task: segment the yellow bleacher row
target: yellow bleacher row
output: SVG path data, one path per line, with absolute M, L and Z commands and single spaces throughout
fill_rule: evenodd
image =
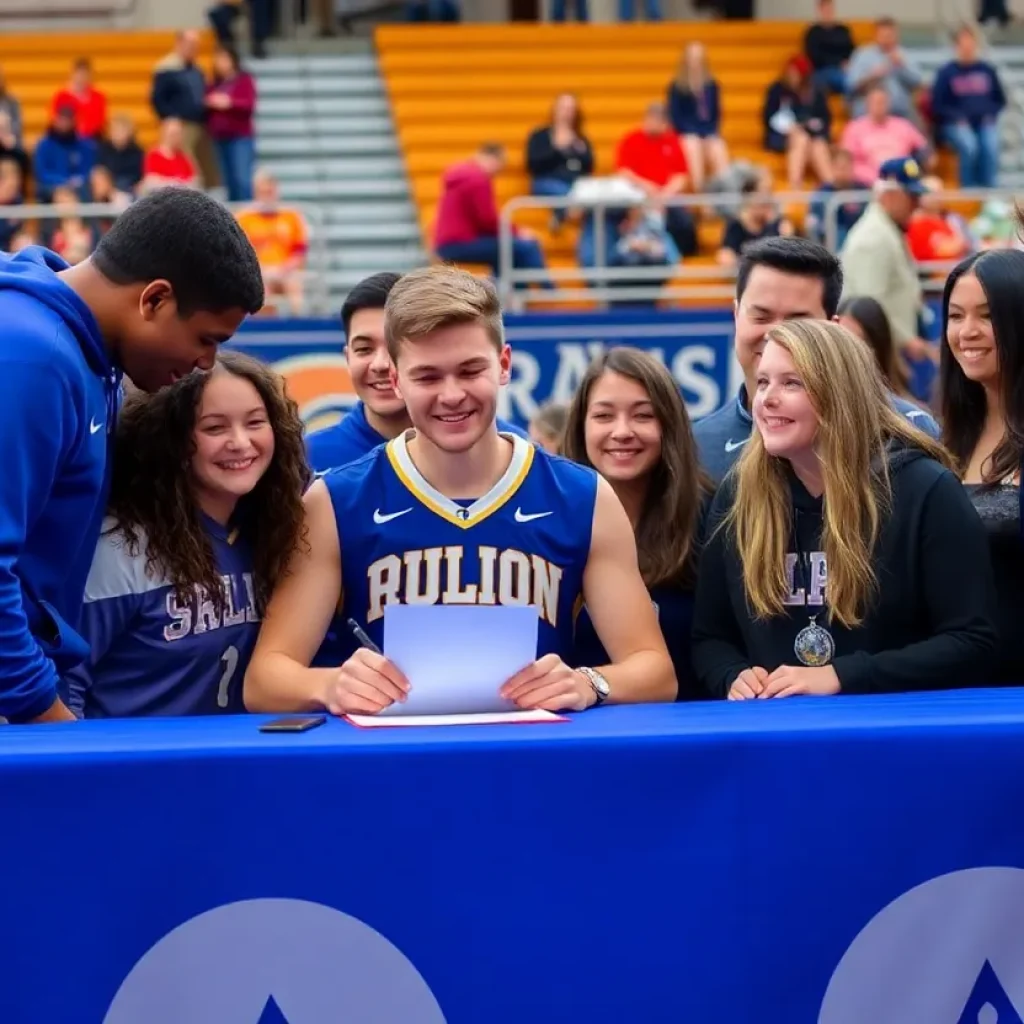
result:
M 596 174 L 613 173 L 616 146 L 624 134 L 640 122 L 646 102 L 664 97 L 686 43 L 698 41 L 705 44 L 709 65 L 721 88 L 722 133 L 734 158 L 743 158 L 772 167 L 780 190 L 785 189 L 784 158 L 763 152 L 761 113 L 765 91 L 789 58 L 801 52 L 804 22 L 694 22 L 647 25 L 478 25 L 423 27 L 381 26 L 376 33 L 378 53 L 426 245 L 430 247 L 443 169 L 474 151 L 482 141 L 500 141 L 508 147 L 509 169 L 495 182 L 499 204 L 530 189 L 523 156 L 528 133 L 545 122 L 555 95 L 566 90 L 577 95 L 582 105 L 586 133 L 595 148 Z M 536 230 L 552 265 L 574 265 L 575 232 L 563 230 L 551 236 L 546 212 L 524 210 L 515 220 Z M 721 236 L 721 222 L 703 220 L 700 232 L 703 260 L 710 260 Z M 851 25 L 856 42 L 869 41 L 873 30 L 870 22 Z M 836 138 L 843 124 L 842 103 L 833 101 Z
M 107 94 L 109 114 L 127 113 L 138 125 L 138 140 L 145 149 L 156 141 L 157 123 L 149 103 L 150 88 L 154 65 L 170 51 L 174 42 L 174 33 L 169 31 L 109 32 L 44 33 L 0 36 L 0 65 L 8 91 L 21 102 L 26 144 L 31 148 L 47 126 L 52 96 L 67 82 L 72 61 L 80 56 L 91 59 L 95 84 Z M 213 47 L 212 35 L 206 34 L 201 62 L 206 63 Z

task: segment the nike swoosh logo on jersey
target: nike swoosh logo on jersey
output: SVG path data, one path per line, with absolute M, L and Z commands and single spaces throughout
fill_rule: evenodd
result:
M 538 513 L 528 514 L 522 513 L 521 508 L 517 508 L 514 517 L 516 522 L 521 523 L 526 523 L 541 518 L 549 516 L 553 514 L 551 511 Z
M 379 525 L 389 522 L 412 511 L 412 507 L 397 512 L 386 514 L 382 514 L 380 510 L 376 509 L 373 515 L 374 522 Z
M 730 439 L 725 442 L 725 450 L 727 453 L 731 453 L 746 443 L 748 439 L 744 439 L 734 442 Z
M 94 434 L 98 432 L 102 429 L 104 425 L 102 422 L 98 423 L 95 420 L 91 420 L 89 430 L 90 428 L 90 434 Z

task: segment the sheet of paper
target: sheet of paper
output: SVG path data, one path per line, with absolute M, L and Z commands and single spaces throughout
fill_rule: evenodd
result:
M 390 716 L 475 714 L 518 710 L 514 704 L 499 697 L 499 688 L 513 675 L 537 659 L 538 616 L 536 606 L 502 605 L 410 605 L 391 603 L 385 605 L 383 654 L 403 672 L 411 685 L 406 703 L 395 703 L 380 714 Z
M 347 720 L 353 724 L 363 728 L 470 725 L 513 724 L 564 722 L 571 720 L 566 716 L 539 709 L 523 711 L 454 715 L 396 715 L 384 716 L 346 715 Z

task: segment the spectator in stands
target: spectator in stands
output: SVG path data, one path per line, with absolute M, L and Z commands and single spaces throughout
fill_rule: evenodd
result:
M 692 190 L 696 193 L 703 192 L 706 179 L 727 173 L 729 166 L 729 153 L 720 132 L 720 95 L 718 82 L 711 76 L 707 63 L 705 47 L 700 43 L 694 42 L 687 45 L 677 71 L 676 77 L 669 86 L 667 99 L 670 120 L 683 145 Z
M 583 132 L 583 115 L 577 99 L 572 93 L 563 93 L 556 98 L 552 110 L 550 123 L 537 129 L 529 136 L 526 152 L 526 165 L 532 179 L 531 190 L 533 195 L 561 197 L 568 196 L 577 178 L 592 175 L 594 168 L 594 158 L 591 144 Z M 553 221 L 559 226 L 568 212 L 564 209 L 553 210 Z
M 566 22 L 567 10 L 571 9 L 576 18 L 580 22 L 585 23 L 589 21 L 589 9 L 588 0 L 552 0 L 551 13 L 551 21 L 557 23 Z
M 668 121 L 665 105 L 659 102 L 648 104 L 642 126 L 628 133 L 620 142 L 617 151 L 616 167 L 619 173 L 644 193 L 649 206 L 664 209 L 666 227 L 682 257 L 693 255 L 697 252 L 697 240 L 693 217 L 684 207 L 666 205 L 664 201 L 681 195 L 688 185 L 688 164 L 678 137 Z
M 169 185 L 196 187 L 199 182 L 198 169 L 194 160 L 184 146 L 184 131 L 182 123 L 176 118 L 168 118 L 161 123 L 158 144 L 146 153 L 143 165 L 143 190 L 148 191 Z
M 978 23 L 984 27 L 989 21 L 995 21 L 1000 28 L 1006 28 L 1013 19 L 1009 9 L 1007 0 L 981 0 L 978 9 Z
M 993 188 L 997 182 L 1000 151 L 999 116 L 1006 106 L 1007 100 L 996 68 L 989 61 L 979 60 L 977 35 L 971 27 L 964 25 L 957 33 L 955 39 L 956 57 L 937 71 L 931 94 L 931 108 L 938 142 L 951 145 L 957 153 L 959 164 L 959 181 L 962 188 Z
M 636 16 L 636 5 L 635 0 L 619 0 L 618 7 L 619 21 L 624 22 L 632 21 Z M 659 0 L 643 0 L 643 4 L 647 21 L 661 21 L 662 15 Z
M 22 192 L 30 170 L 30 159 L 15 132 L 9 114 L 0 108 L 0 164 L 13 164 L 19 172 L 20 188 Z
M 676 380 L 654 354 L 627 347 L 614 347 L 591 362 L 570 405 L 564 443 L 566 457 L 596 470 L 610 485 L 625 510 L 634 531 L 639 565 L 675 669 L 679 700 L 704 698 L 691 669 L 690 636 L 700 525 L 706 503 L 714 493 L 712 483 L 700 467 L 690 420 Z M 609 660 L 584 606 L 576 621 L 573 665 L 607 664 Z
M 304 307 L 304 284 L 309 244 L 309 230 L 305 219 L 299 210 L 281 204 L 278 182 L 268 171 L 258 169 L 254 175 L 254 204 L 238 214 L 237 218 L 257 254 L 263 277 L 267 299 L 266 312 L 279 312 L 280 300 L 284 300 L 292 316 L 300 315 Z
M 248 4 L 243 4 L 243 0 L 223 0 L 207 10 L 207 19 L 215 32 L 219 45 L 233 49 L 236 45 L 233 32 L 234 24 L 243 7 L 247 5 L 251 44 L 251 56 L 256 59 L 266 58 L 266 43 L 272 33 L 275 10 L 274 0 L 248 0 Z M 319 0 L 319 6 L 326 9 L 323 13 L 323 35 L 335 35 L 333 4 Z
M 233 49 L 221 46 L 213 56 L 213 79 L 208 87 L 205 101 L 208 109 L 207 126 L 219 163 L 221 178 L 227 188 L 227 197 L 230 202 L 244 202 L 252 200 L 252 181 L 255 164 L 254 119 L 256 100 L 256 86 L 253 77 L 241 68 L 237 53 Z
M 853 116 L 858 117 L 865 113 L 869 91 L 877 85 L 883 86 L 888 93 L 890 110 L 895 116 L 916 120 L 915 93 L 923 84 L 923 75 L 916 65 L 900 47 L 899 30 L 894 18 L 884 17 L 876 21 L 874 43 L 859 47 L 854 53 L 847 70 L 847 90 Z
M 846 69 L 854 48 L 854 42 L 848 26 L 836 20 L 834 0 L 817 0 L 818 17 L 816 22 L 809 26 L 804 37 L 804 53 L 810 62 L 816 83 L 829 93 L 844 95 L 847 90 Z
M 134 196 L 138 191 L 142 181 L 144 172 L 144 154 L 136 140 L 134 123 L 128 115 L 118 114 L 111 119 L 108 139 L 102 140 L 99 145 L 96 165 L 105 169 L 110 175 L 116 192 L 129 197 Z
M 22 129 L 22 118 L 20 102 L 7 90 L 6 80 L 2 69 L 0 69 L 0 112 L 7 114 L 10 120 L 11 128 L 16 138 L 20 144 L 23 140 Z
M 809 61 L 803 55 L 788 60 L 781 77 L 767 88 L 763 108 L 764 148 L 770 152 L 786 155 L 788 183 L 793 190 L 801 190 L 809 168 L 819 182 L 826 183 L 832 180 L 830 148 L 831 114 L 825 92 L 815 84 Z
M 461 12 L 457 0 L 411 0 L 405 4 L 405 15 L 407 21 L 415 23 L 421 22 L 434 23 L 458 23 L 461 19 Z
M 710 694 L 735 700 L 846 693 L 901 692 L 983 684 L 996 651 L 995 594 L 984 529 L 951 467 L 953 461 L 944 448 L 897 413 L 868 348 L 837 324 L 805 319 L 771 329 L 757 367 L 753 413 L 757 425 L 735 469 L 717 493 L 709 513 L 699 572 L 692 632 L 694 669 Z
M 640 280 L 624 280 L 620 283 L 608 282 L 610 287 L 662 286 L 672 275 L 672 269 L 680 262 L 681 256 L 665 225 L 665 213 L 662 209 L 636 206 L 629 209 L 619 221 L 615 232 L 610 234 L 611 248 L 606 261 L 609 266 L 627 268 L 664 268 L 663 273 L 650 275 Z M 654 299 L 631 299 L 613 299 L 615 306 L 633 305 L 638 306 L 653 305 Z
M 908 245 L 915 260 L 923 262 L 956 261 L 967 255 L 973 249 L 973 243 L 966 223 L 963 218 L 951 211 L 939 195 L 944 189 L 944 183 L 937 177 L 924 178 L 923 185 L 925 190 L 911 219 L 907 232 Z
M 487 264 L 496 277 L 499 272 L 499 219 L 492 179 L 505 167 L 505 150 L 499 143 L 485 143 L 470 160 L 457 163 L 444 172 L 435 228 L 434 249 L 437 257 L 444 261 Z M 515 269 L 546 271 L 546 263 L 538 240 L 525 229 L 515 228 L 512 243 L 512 258 Z M 553 288 L 551 281 L 543 281 L 542 287 Z
M 194 29 L 178 33 L 174 50 L 155 66 L 150 101 L 158 119 L 176 118 L 183 125 L 183 147 L 196 163 L 201 175 L 201 184 L 208 188 L 219 184 L 219 175 L 210 140 L 205 127 L 207 112 L 205 100 L 206 84 L 204 73 L 196 62 L 200 47 L 200 35 Z
M 779 211 L 763 181 L 745 184 L 742 193 L 746 198 L 736 215 L 728 220 L 716 258 L 720 265 L 730 268 L 736 267 L 747 245 L 762 239 L 794 234 L 793 226 L 789 221 L 779 216 Z
M 87 201 L 89 196 L 89 179 L 96 155 L 96 146 L 92 139 L 85 139 L 78 135 L 75 128 L 75 112 L 73 107 L 62 107 L 57 110 L 52 122 L 45 135 L 38 141 L 33 157 L 33 170 L 36 186 L 36 198 L 43 203 L 51 202 L 54 189 L 61 186 L 71 186 L 82 201 Z
M 881 166 L 889 160 L 913 158 L 919 165 L 926 165 L 932 157 L 927 140 L 920 130 L 909 119 L 891 113 L 889 93 L 882 85 L 876 85 L 869 90 L 866 97 L 864 114 L 847 122 L 839 144 L 852 155 L 854 177 L 859 181 L 873 182 L 877 177 Z
M 825 245 L 828 238 L 828 206 L 830 197 L 837 192 L 867 190 L 871 187 L 870 183 L 859 180 L 855 175 L 853 158 L 849 151 L 838 145 L 832 149 L 833 181 L 820 187 L 811 198 L 804 224 L 804 230 L 808 238 Z M 833 213 L 836 228 L 835 239 L 835 248 L 841 247 L 849 230 L 862 214 L 866 204 L 860 201 L 854 200 L 840 204 Z
M 14 237 L 21 231 L 22 224 L 20 220 L 4 217 L 2 207 L 19 205 L 23 200 L 23 178 L 18 165 L 12 162 L 0 162 L 0 250 L 13 251 L 12 246 Z
M 540 406 L 529 422 L 529 437 L 537 445 L 552 454 L 560 454 L 564 436 L 569 406 L 565 403 L 549 401 Z
M 895 159 L 884 164 L 873 187 L 874 199 L 848 234 L 841 253 L 847 295 L 870 295 L 877 299 L 885 311 L 902 354 L 911 359 L 933 359 L 933 348 L 920 337 L 920 318 L 923 300 L 922 285 L 905 236 L 912 216 L 925 189 L 920 166 L 912 159 L 903 160 Z
M 60 219 L 50 241 L 50 248 L 70 264 L 75 265 L 86 259 L 91 253 L 97 240 L 95 232 L 74 210 L 78 198 L 73 188 L 61 186 L 54 190 L 52 200 Z
M 842 300 L 839 309 L 839 323 L 852 334 L 866 342 L 873 352 L 888 387 L 893 394 L 907 402 L 914 402 L 910 389 L 910 375 L 893 339 L 891 327 L 884 309 L 876 299 L 868 296 L 853 296 Z
M 69 107 L 74 108 L 76 129 L 81 137 L 97 140 L 101 137 L 106 127 L 107 119 L 107 99 L 105 94 L 93 85 L 91 62 L 86 57 L 75 59 L 68 84 L 57 92 L 51 104 L 51 117 L 58 109 Z

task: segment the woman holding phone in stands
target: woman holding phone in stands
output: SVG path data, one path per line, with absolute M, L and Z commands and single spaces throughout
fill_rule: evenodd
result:
M 702 684 L 715 696 L 741 700 L 791 696 L 904 691 L 984 684 L 997 646 L 994 591 L 984 529 L 943 448 L 893 410 L 890 396 L 871 350 L 841 326 L 826 321 L 788 321 L 768 333 L 757 371 L 752 411 L 757 429 L 713 501 L 699 573 L 693 633 L 694 666 Z

